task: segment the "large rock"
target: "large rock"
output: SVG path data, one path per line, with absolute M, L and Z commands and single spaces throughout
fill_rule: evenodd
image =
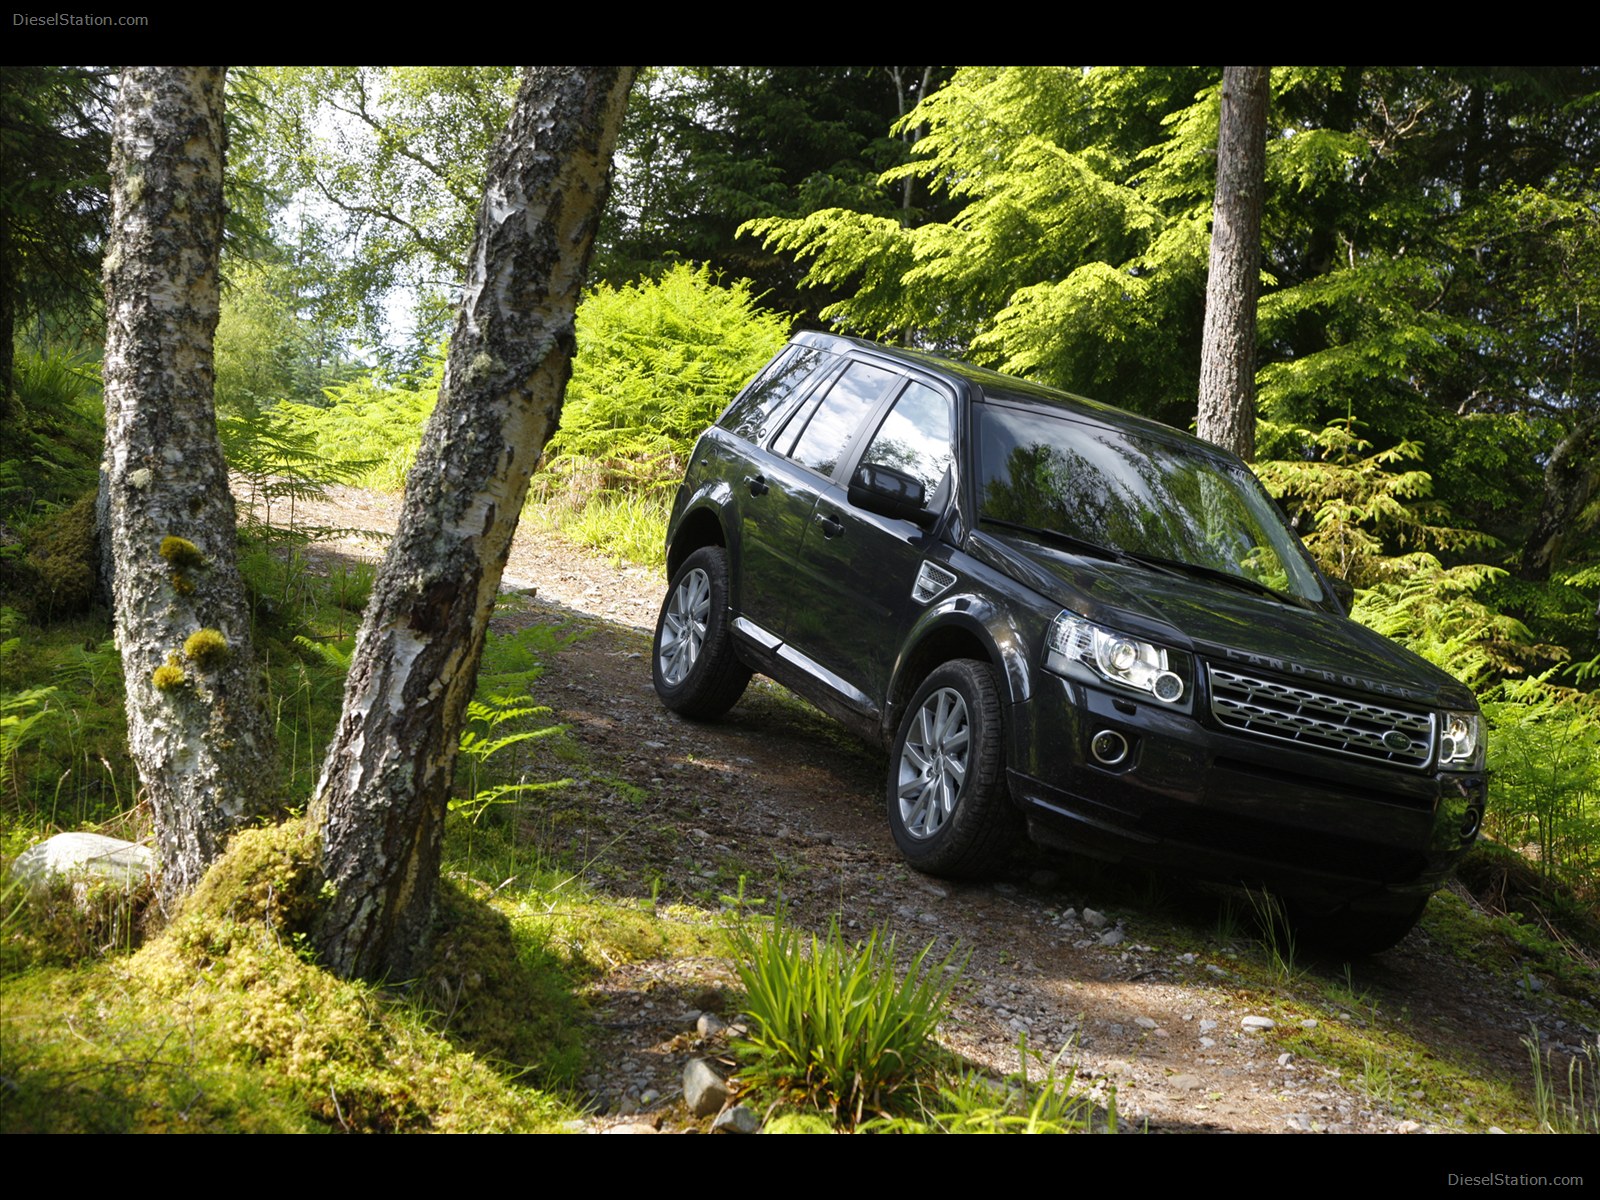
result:
M 709 1116 L 719 1111 L 728 1098 L 729 1092 L 725 1081 L 704 1058 L 694 1058 L 685 1067 L 683 1077 L 685 1102 L 695 1117 Z
M 43 884 L 62 876 L 102 880 L 122 885 L 136 885 L 150 878 L 156 869 L 155 855 L 149 847 L 95 833 L 75 832 L 56 835 L 27 849 L 14 862 L 11 869 L 12 876 L 32 885 Z

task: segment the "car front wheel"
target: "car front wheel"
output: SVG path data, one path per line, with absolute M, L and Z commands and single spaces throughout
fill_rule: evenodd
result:
M 739 700 L 752 674 L 737 656 L 729 628 L 727 554 L 721 546 L 707 546 L 696 551 L 685 560 L 673 578 L 659 614 L 652 650 L 653 680 L 658 696 L 669 709 L 689 717 L 707 719 L 722 715 Z
M 907 707 L 893 745 L 887 789 L 888 820 L 898 848 L 910 864 L 924 873 L 949 877 L 973 877 L 990 873 L 1005 859 L 1021 823 L 1005 789 L 1002 706 L 990 666 L 974 660 L 957 660 L 941 665 L 928 676 Z

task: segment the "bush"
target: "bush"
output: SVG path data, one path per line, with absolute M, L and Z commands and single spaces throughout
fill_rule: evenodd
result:
M 937 1051 L 932 1035 L 959 973 L 952 955 L 933 963 L 931 943 L 916 954 L 903 977 L 896 978 L 894 938 L 883 943 L 877 930 L 853 947 L 846 945 L 836 920 L 825 938 L 806 938 L 779 918 L 769 926 L 740 928 L 733 934 L 741 979 L 746 989 L 750 1032 L 736 1047 L 745 1064 L 740 1074 L 748 1083 L 769 1086 L 857 1125 L 865 1112 L 889 1113 L 900 1094 L 934 1063 Z
M 658 279 L 614 289 L 601 285 L 585 299 L 577 314 L 578 347 L 559 430 L 546 451 L 551 471 L 586 493 L 616 487 L 639 488 L 677 479 L 697 436 L 714 421 L 743 384 L 772 357 L 787 338 L 788 319 L 757 308 L 747 280 L 725 288 L 714 281 L 708 268 L 678 265 Z

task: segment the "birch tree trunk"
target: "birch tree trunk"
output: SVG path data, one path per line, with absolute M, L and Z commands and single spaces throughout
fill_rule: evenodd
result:
M 508 129 L 491 157 L 462 307 L 452 338 L 441 393 L 406 489 L 398 533 L 378 575 L 354 651 L 341 718 L 311 809 L 322 828 L 322 869 L 331 894 L 314 933 L 324 962 L 340 974 L 401 981 L 414 973 L 431 921 L 445 814 L 466 706 L 474 687 L 489 617 L 534 465 L 558 420 L 574 347 L 573 317 L 609 180 L 611 157 L 633 72 L 631 68 L 540 68 L 526 74 Z
M 1266 119 L 1268 107 L 1268 67 L 1225 67 L 1222 86 L 1217 178 L 1204 325 L 1197 428 L 1198 436 L 1233 451 L 1246 461 L 1253 460 L 1255 427 L 1254 363 L 1261 249 L 1260 230 L 1264 188 Z
M 236 523 L 213 408 L 212 341 L 219 313 L 218 264 L 223 230 L 223 68 L 127 68 L 114 119 L 111 171 L 112 219 L 104 270 L 107 322 L 104 374 L 106 440 L 103 466 L 115 570 L 115 630 L 125 675 L 130 747 L 154 815 L 164 895 L 173 898 L 191 889 L 236 826 L 266 809 L 272 775 L 271 737 L 259 691 L 245 598 L 235 559 Z

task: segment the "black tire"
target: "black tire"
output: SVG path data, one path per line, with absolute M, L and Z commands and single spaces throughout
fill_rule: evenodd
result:
M 1425 897 L 1382 908 L 1348 908 L 1329 913 L 1306 912 L 1295 906 L 1290 907 L 1290 920 L 1297 936 L 1308 949 L 1333 956 L 1359 958 L 1383 952 L 1398 944 L 1420 920 L 1428 901 Z
M 727 552 L 720 546 L 706 546 L 694 552 L 683 562 L 671 581 L 659 615 L 652 647 L 652 670 L 655 689 L 667 708 L 687 717 L 705 720 L 721 716 L 740 699 L 752 674 L 736 654 L 729 627 Z
M 907 707 L 893 744 L 887 784 L 887 819 L 899 850 L 912 866 L 925 873 L 948 878 L 970 878 L 990 874 L 1004 862 L 1020 831 L 1020 820 L 1007 792 L 1005 780 L 1003 710 L 992 671 L 987 664 L 973 660 L 957 660 L 941 665 L 927 677 Z

